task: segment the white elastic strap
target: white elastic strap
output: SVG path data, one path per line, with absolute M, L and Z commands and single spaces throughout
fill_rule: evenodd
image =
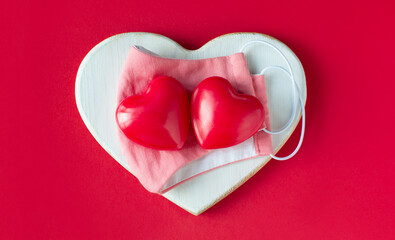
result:
M 279 134 L 285 131 L 290 127 L 294 120 L 296 116 L 296 103 L 297 101 L 296 96 L 298 96 L 301 108 L 302 114 L 302 127 L 299 142 L 295 150 L 289 155 L 285 157 L 277 157 L 272 154 L 269 155 L 273 158 L 280 161 L 287 160 L 293 157 L 299 150 L 302 144 L 304 136 L 305 128 L 305 111 L 300 89 L 296 82 L 294 78 L 293 72 L 289 62 L 285 56 L 277 47 L 270 43 L 262 40 L 255 40 L 245 43 L 240 51 L 243 52 L 248 45 L 254 43 L 262 43 L 271 47 L 279 53 L 282 57 L 286 63 L 290 71 L 290 72 L 280 66 L 270 66 L 266 67 L 262 70 L 260 74 L 263 75 L 267 70 L 272 69 L 277 69 L 282 71 L 287 74 L 287 75 L 291 80 L 293 87 L 294 98 L 291 117 L 285 126 L 281 129 L 277 131 L 270 131 L 266 129 L 260 129 L 269 134 Z
M 270 43 L 263 40 L 252 40 L 243 45 L 240 51 L 240 52 L 244 52 L 245 48 L 249 45 L 255 43 L 262 43 L 273 48 L 277 53 L 281 55 L 284 61 L 286 62 L 287 66 L 290 70 L 290 74 L 293 88 L 293 103 L 291 117 L 285 125 L 284 127 L 279 130 L 275 131 L 270 131 L 266 129 L 259 129 L 264 131 L 269 134 L 280 134 L 284 132 L 290 127 L 296 116 L 296 101 L 297 103 L 296 87 L 292 69 L 290 64 L 289 62 L 283 53 L 277 47 Z M 271 66 L 270 66 L 263 69 L 260 74 L 263 74 L 267 69 L 271 68 Z
M 287 160 L 293 157 L 299 150 L 302 144 L 304 138 L 305 128 L 305 111 L 303 101 L 301 94 L 301 91 L 299 87 L 295 81 L 295 83 L 299 101 L 301 107 L 302 115 L 302 126 L 301 133 L 298 145 L 297 146 L 293 152 L 289 155 L 285 157 L 278 157 L 271 154 L 270 155 L 272 158 L 280 161 Z M 268 66 L 270 67 L 266 67 L 261 73 L 262 74 L 267 70 L 272 68 L 273 69 L 278 69 L 282 71 L 287 74 L 288 77 L 291 78 L 291 75 L 287 70 L 280 66 Z

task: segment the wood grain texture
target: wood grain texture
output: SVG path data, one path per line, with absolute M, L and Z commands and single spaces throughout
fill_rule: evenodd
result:
M 267 41 L 278 47 L 285 55 L 289 61 L 294 72 L 296 82 L 300 87 L 303 100 L 306 101 L 306 81 L 302 65 L 296 56 L 286 45 L 275 39 L 266 35 L 255 33 L 234 33 L 221 36 L 212 40 L 199 49 L 193 51 L 187 50 L 169 38 L 157 34 L 138 32 L 140 33 L 127 33 L 114 36 L 101 42 L 90 51 L 82 62 L 77 74 L 75 91 L 77 106 L 84 122 L 94 137 L 105 150 L 120 164 L 133 174 L 132 170 L 122 156 L 120 147 L 117 138 L 114 114 L 116 107 L 116 96 L 119 77 L 123 64 L 132 45 L 140 45 L 164 57 L 186 59 L 198 59 L 229 55 L 238 52 L 246 42 L 259 39 Z M 227 165 L 196 177 L 166 192 L 163 196 L 194 215 L 200 214 L 218 202 L 244 183 L 269 161 L 271 157 L 259 157 Z M 281 72 L 272 70 L 265 75 L 272 129 L 279 129 L 287 122 L 291 114 L 292 104 L 292 86 L 289 79 Z M 255 43 L 246 49 L 245 54 L 251 74 L 259 73 L 265 66 L 272 65 L 287 66 L 278 53 L 266 46 Z M 300 119 L 300 113 L 289 129 L 281 134 L 272 136 L 274 152 L 278 152 L 288 139 L 296 127 Z M 301 111 L 299 105 L 297 111 Z

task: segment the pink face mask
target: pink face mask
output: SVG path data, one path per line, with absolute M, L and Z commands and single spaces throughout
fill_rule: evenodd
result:
M 119 130 L 118 136 L 123 155 L 130 166 L 134 174 L 148 191 L 156 193 L 163 193 L 180 183 L 205 172 L 235 162 L 263 155 L 271 155 L 273 151 L 270 134 L 262 131 L 257 132 L 254 136 L 242 143 L 232 147 L 222 149 L 208 150 L 204 149 L 199 145 L 192 128 L 190 126 L 186 142 L 180 150 L 157 150 L 145 147 L 130 140 Z M 141 47 L 135 47 L 131 48 L 122 71 L 118 89 L 118 103 L 128 97 L 144 93 L 151 80 L 160 76 L 170 76 L 176 79 L 182 84 L 190 95 L 198 84 L 205 79 L 212 76 L 219 76 L 227 79 L 238 92 L 255 96 L 261 101 L 265 111 L 265 121 L 262 128 L 270 128 L 269 114 L 264 79 L 264 75 L 255 75 L 251 76 L 243 53 L 237 53 L 229 56 L 195 60 L 184 60 L 163 58 Z

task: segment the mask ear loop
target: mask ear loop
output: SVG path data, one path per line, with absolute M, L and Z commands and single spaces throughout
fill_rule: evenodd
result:
M 278 157 L 271 154 L 270 155 L 272 158 L 280 161 L 287 160 L 293 157 L 299 150 L 302 144 L 304 138 L 305 128 L 305 110 L 302 97 L 301 96 L 301 91 L 299 87 L 295 82 L 297 94 L 298 94 L 298 97 L 301 108 L 302 114 L 302 126 L 301 133 L 298 145 L 297 146 L 293 152 L 289 155 L 285 157 Z M 292 80 L 291 75 L 287 70 L 280 66 L 269 66 L 265 68 L 261 71 L 262 76 L 264 73 L 264 72 L 270 69 L 277 69 L 282 71 Z M 266 129 L 261 129 L 266 132 L 267 132 Z
M 280 134 L 284 132 L 290 127 L 296 116 L 296 101 L 297 103 L 296 94 L 296 87 L 294 79 L 292 70 L 289 62 L 286 58 L 284 54 L 275 46 L 268 42 L 261 40 L 252 40 L 243 45 L 240 51 L 244 53 L 244 51 L 248 45 L 255 43 L 259 43 L 264 44 L 272 48 L 279 54 L 280 54 L 285 61 L 287 65 L 287 67 L 292 71 L 290 71 L 293 89 L 293 99 L 294 97 L 293 103 L 291 117 L 288 121 L 284 127 L 279 130 L 275 131 L 270 131 L 266 129 L 259 129 L 264 131 L 269 134 Z M 269 66 L 265 68 L 264 68 L 260 74 L 261 74 L 273 66 Z
M 298 96 L 301 108 L 302 114 L 302 127 L 299 142 L 295 150 L 289 155 L 285 157 L 277 157 L 272 154 L 269 155 L 273 158 L 280 161 L 287 160 L 293 157 L 299 150 L 302 144 L 304 136 L 305 128 L 305 111 L 300 89 L 295 80 L 292 69 L 288 60 L 285 56 L 277 47 L 270 43 L 262 40 L 254 40 L 250 41 L 243 45 L 240 51 L 243 52 L 248 45 L 255 43 L 262 43 L 273 48 L 276 52 L 280 54 L 285 61 L 290 72 L 280 66 L 276 66 L 274 65 L 266 67 L 262 70 L 260 74 L 263 75 L 267 70 L 272 69 L 277 69 L 283 71 L 291 80 L 293 87 L 293 94 L 294 98 L 291 117 L 285 126 L 281 129 L 277 131 L 270 131 L 266 129 L 260 129 L 269 134 L 278 134 L 282 133 L 287 130 L 295 119 L 296 115 L 296 105 L 297 101 L 296 96 Z

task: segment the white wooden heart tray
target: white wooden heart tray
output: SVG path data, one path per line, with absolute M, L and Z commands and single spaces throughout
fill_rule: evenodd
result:
M 114 114 L 117 106 L 116 97 L 119 78 L 123 64 L 132 45 L 140 45 L 165 58 L 197 59 L 228 55 L 238 52 L 245 43 L 252 40 L 264 40 L 273 44 L 281 50 L 289 61 L 294 72 L 295 79 L 301 90 L 302 100 L 306 103 L 306 82 L 303 68 L 298 58 L 286 45 L 275 39 L 266 35 L 255 33 L 234 33 L 221 36 L 210 41 L 200 48 L 193 51 L 187 50 L 169 38 L 153 33 L 136 32 L 116 35 L 101 42 L 90 51 L 84 59 L 80 66 L 77 74 L 75 91 L 77 106 L 83 120 L 89 130 L 102 147 L 118 162 L 126 169 L 133 174 L 133 170 L 128 166 L 127 162 L 123 159 L 118 141 Z M 244 183 L 259 170 L 270 160 L 269 156 L 255 158 L 227 165 L 196 177 L 179 185 L 167 192 L 163 196 L 194 215 L 200 214 L 218 202 Z M 287 77 L 280 71 L 269 71 L 265 76 L 269 107 L 270 119 L 273 130 L 281 128 L 287 122 L 291 115 L 292 105 L 292 85 Z M 248 47 L 245 52 L 251 74 L 259 73 L 266 65 L 277 65 L 287 68 L 286 64 L 277 52 L 267 46 L 258 44 Z M 288 130 L 281 134 L 272 136 L 273 147 L 275 154 L 284 145 L 296 127 L 300 119 L 300 113 Z M 297 111 L 301 112 L 299 105 Z

